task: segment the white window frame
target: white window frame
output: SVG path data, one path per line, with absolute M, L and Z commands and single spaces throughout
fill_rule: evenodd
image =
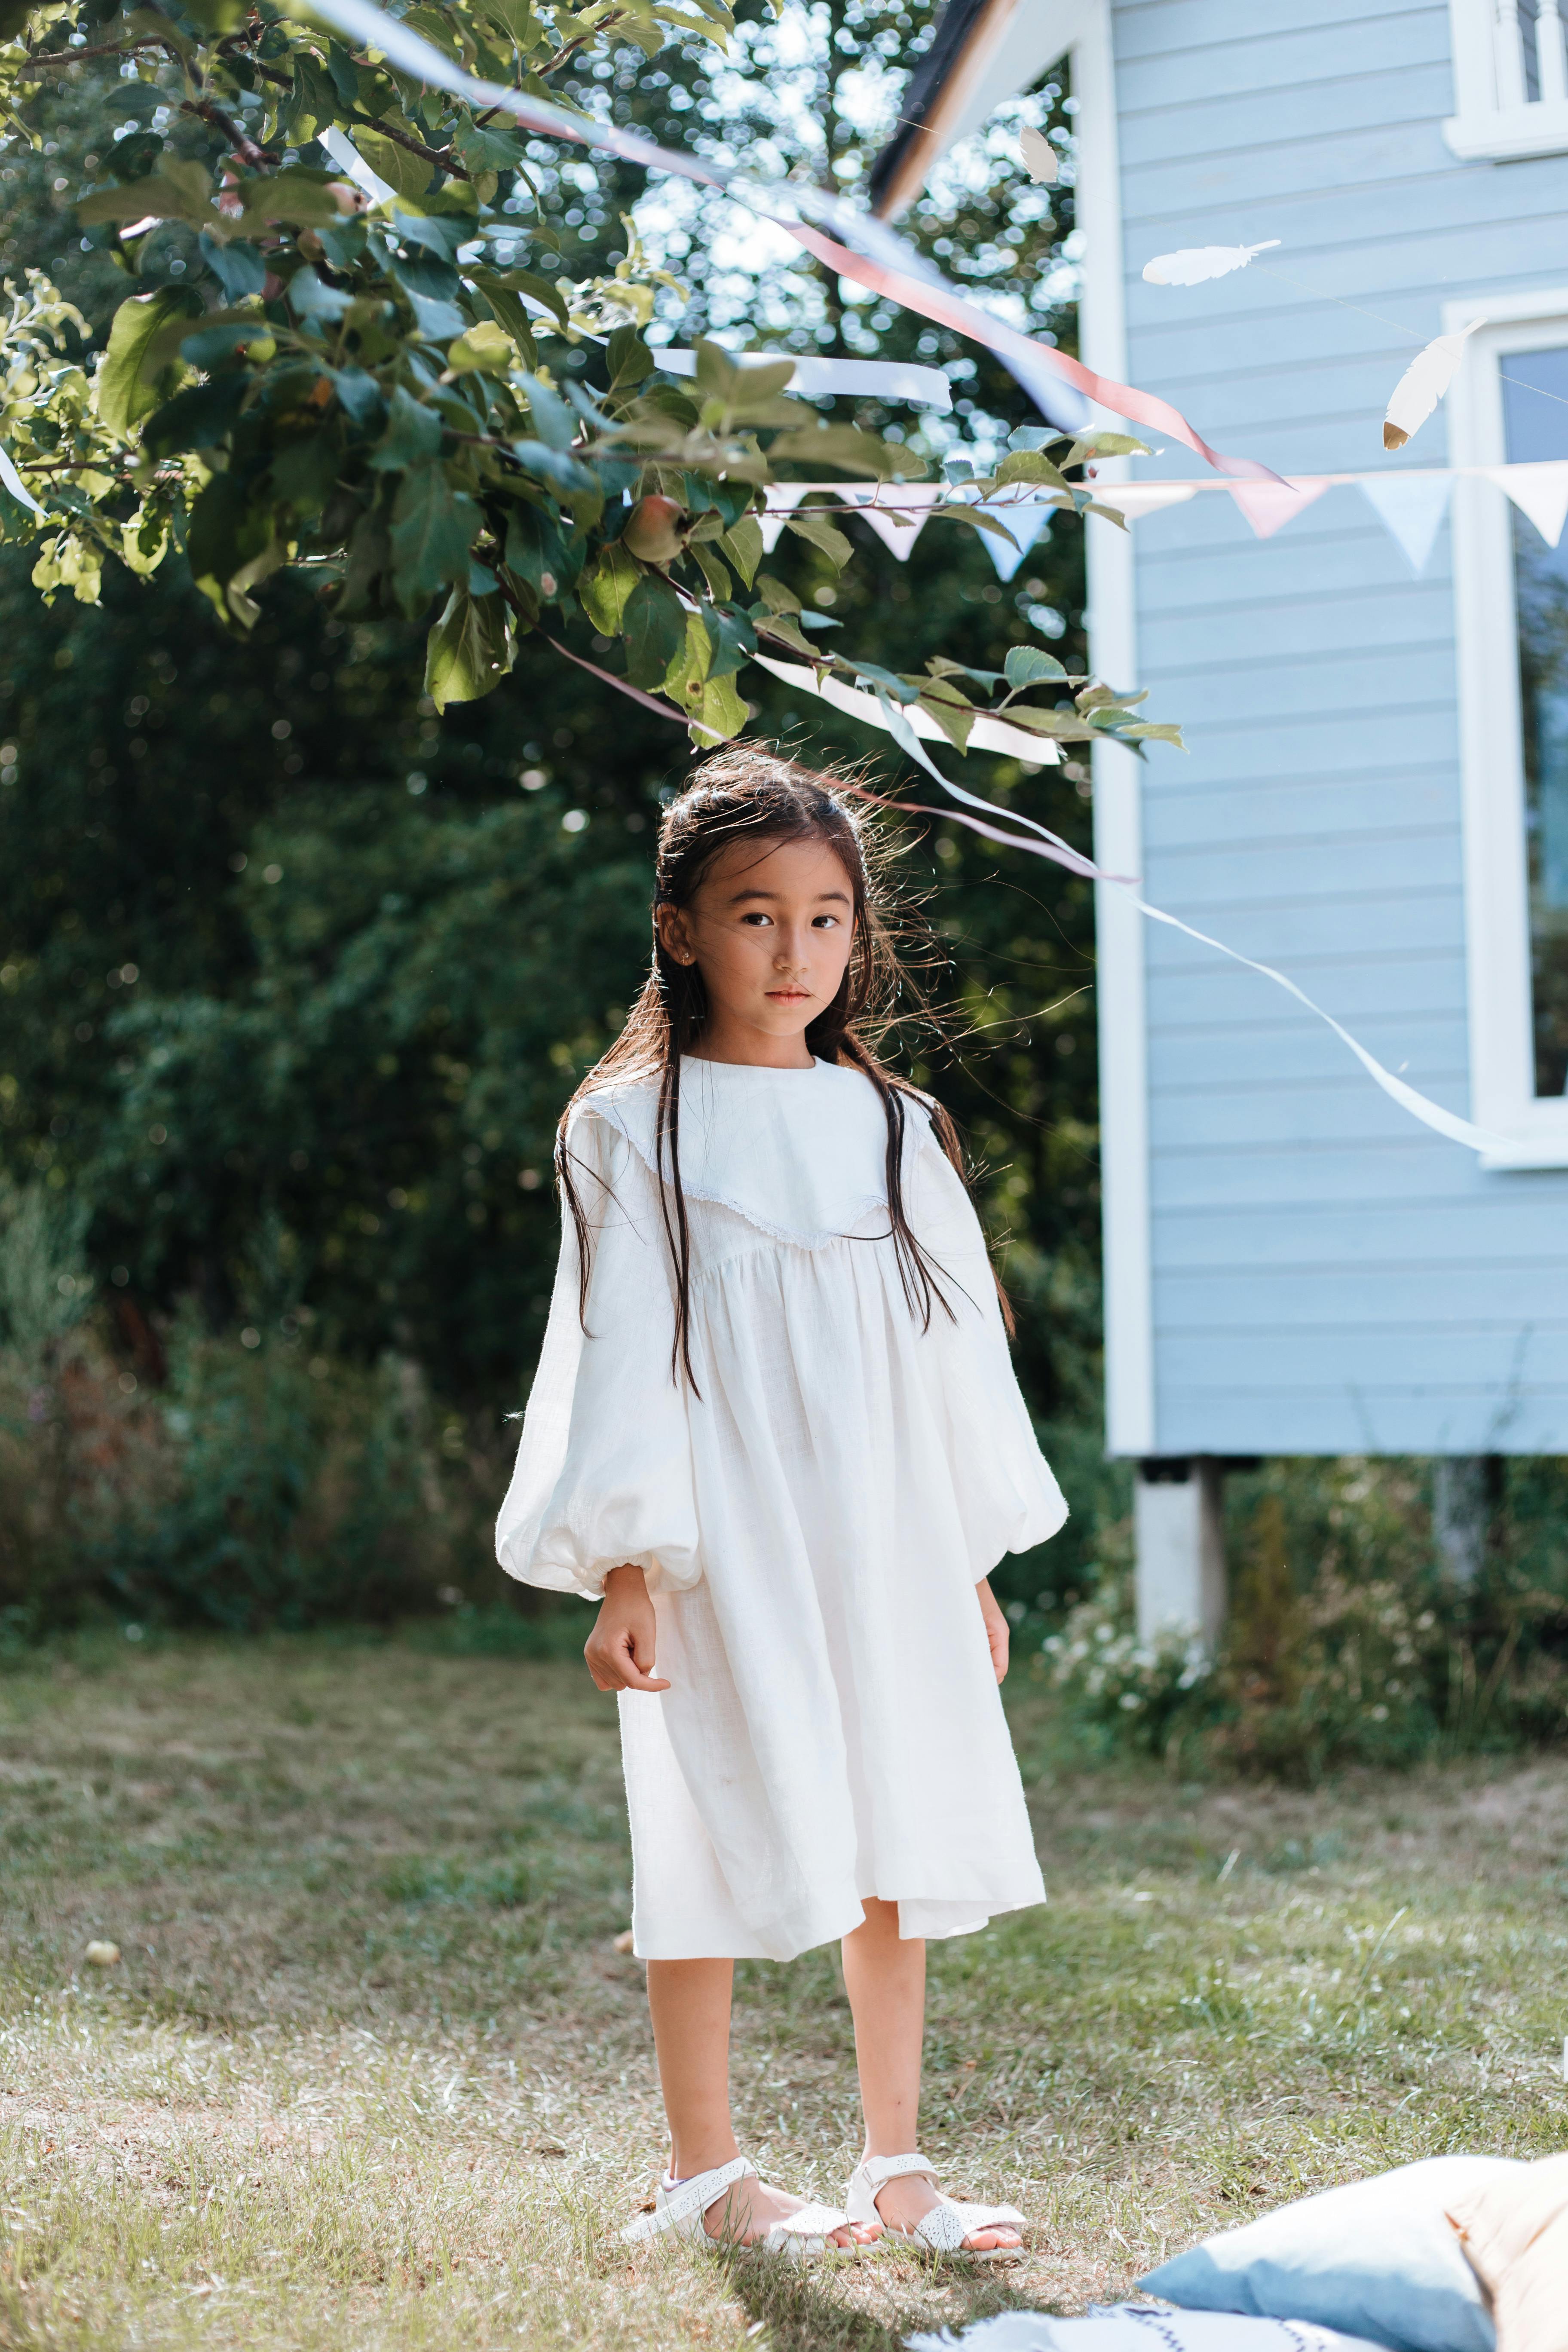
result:
M 1568 1098 L 1535 1096 L 1524 762 L 1510 503 L 1493 482 L 1460 474 L 1455 483 L 1453 515 L 1472 1118 L 1510 1147 L 1483 1156 L 1481 1166 L 1500 1170 L 1568 1167 Z M 1568 287 L 1447 304 L 1444 331 L 1453 332 L 1480 318 L 1447 399 L 1451 461 L 1459 467 L 1500 465 L 1507 458 L 1499 362 L 1509 352 L 1568 342 Z
M 1451 152 L 1463 160 L 1510 161 L 1568 152 L 1568 67 L 1565 63 L 1562 24 L 1568 6 L 1558 0 L 1542 0 L 1537 19 L 1537 58 L 1541 96 L 1532 101 L 1526 95 L 1518 0 L 1449 0 L 1456 113 L 1443 124 L 1443 136 Z

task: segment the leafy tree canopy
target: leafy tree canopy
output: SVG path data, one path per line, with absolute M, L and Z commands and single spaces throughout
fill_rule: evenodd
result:
M 293 566 L 317 578 L 340 619 L 428 618 L 424 683 L 437 709 L 489 694 L 513 668 L 520 639 L 595 636 L 615 652 L 618 681 L 683 719 L 699 745 L 733 737 L 749 715 L 737 681 L 763 642 L 867 681 L 889 710 L 919 702 L 961 749 L 981 706 L 1053 740 L 1138 740 L 1172 731 L 1136 716 L 1136 701 L 1040 656 L 1026 671 L 982 676 L 939 656 L 920 672 L 890 671 L 803 635 L 799 598 L 763 561 L 765 485 L 842 474 L 896 486 L 928 470 L 907 443 L 827 418 L 788 393 L 791 361 L 746 365 L 704 338 L 685 376 L 647 333 L 663 273 L 632 231 L 611 275 L 551 276 L 562 242 L 540 203 L 534 142 L 494 109 L 479 110 L 268 0 L 161 0 L 126 11 L 118 0 L 0 1 L 0 91 L 25 131 L 40 86 L 106 65 L 127 118 L 95 158 L 99 175 L 73 194 L 79 225 L 103 242 L 128 281 L 92 365 L 84 320 L 41 272 L 13 289 L 0 352 L 13 480 L 0 494 L 5 534 L 39 542 L 32 580 L 44 594 L 95 602 L 107 560 L 150 575 L 177 550 L 226 630 L 253 630 L 271 575 Z M 451 0 L 398 11 L 405 24 L 467 69 L 537 97 L 585 74 L 608 107 L 675 38 L 724 47 L 734 28 L 725 0 L 603 0 L 581 12 L 520 0 Z M 1093 504 L 1071 469 L 1129 441 L 1021 429 L 986 481 L 1027 486 L 1070 510 Z M 786 526 L 843 570 L 855 545 L 820 509 L 802 504 Z M 954 505 L 939 528 L 1002 530 L 994 516 Z M 355 153 L 386 193 L 369 200 L 353 176 Z

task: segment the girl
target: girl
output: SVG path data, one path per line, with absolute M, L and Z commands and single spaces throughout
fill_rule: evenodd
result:
M 579 1088 L 563 1119 L 556 1162 L 565 1209 L 560 1271 L 497 1548 L 510 1574 L 601 1603 L 585 1656 L 597 1688 L 617 1692 L 634 1859 L 634 1939 L 647 1979 L 672 2158 L 635 2239 L 668 2230 L 808 2253 L 868 2245 L 885 2228 L 943 2253 L 1017 2254 L 1022 2215 L 945 2199 L 916 2146 L 926 1938 L 973 1932 L 993 1914 L 1045 1899 L 999 1694 L 1009 1631 L 986 1579 L 998 1558 L 1048 1538 L 1067 1516 L 1012 1374 L 997 1292 L 946 1112 L 881 1066 L 867 1038 L 900 978 L 868 881 L 860 828 L 826 778 L 750 746 L 729 746 L 666 811 L 657 853 L 654 967 L 619 1039 Z M 737 2148 L 728 2108 L 728 2041 L 733 1958 L 787 1958 L 840 1937 L 867 2135 L 842 2210 L 808 2205 L 761 2181 Z

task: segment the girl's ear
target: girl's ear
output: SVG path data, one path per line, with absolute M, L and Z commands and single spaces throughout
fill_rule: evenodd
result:
M 689 965 L 695 961 L 695 954 L 687 911 L 664 902 L 656 908 L 655 922 L 659 944 L 675 961 L 684 965 Z

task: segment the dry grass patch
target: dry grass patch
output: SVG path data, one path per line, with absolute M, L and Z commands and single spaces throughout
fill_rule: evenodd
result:
M 1151 1771 L 1079 1772 L 1040 1693 L 1026 1685 L 1015 1710 L 1053 1903 L 935 1951 L 925 2141 L 954 2188 L 1010 2196 L 1031 2214 L 1030 2260 L 1004 2276 L 931 2273 L 900 2255 L 801 2278 L 663 2249 L 629 2258 L 615 2239 L 660 2158 L 658 2104 L 637 1965 L 614 1952 L 630 1881 L 612 1712 L 579 1669 L 310 1639 L 93 1653 L 0 1679 L 0 2345 L 409 2352 L 507 2344 L 605 2348 L 766 2343 L 783 2352 L 886 2352 L 900 2334 L 1021 2301 L 1070 2308 L 1119 2293 L 1168 2247 L 1305 2189 L 1450 2147 L 1541 2153 L 1565 2141 L 1563 1763 L 1500 1764 L 1314 1792 L 1173 1787 Z M 848 2015 L 831 1952 L 782 1969 L 742 1967 L 735 2084 L 748 2152 L 790 2186 L 834 2196 L 851 2161 L 856 2121 Z M 121 1948 L 115 1968 L 86 1965 L 95 1937 Z

